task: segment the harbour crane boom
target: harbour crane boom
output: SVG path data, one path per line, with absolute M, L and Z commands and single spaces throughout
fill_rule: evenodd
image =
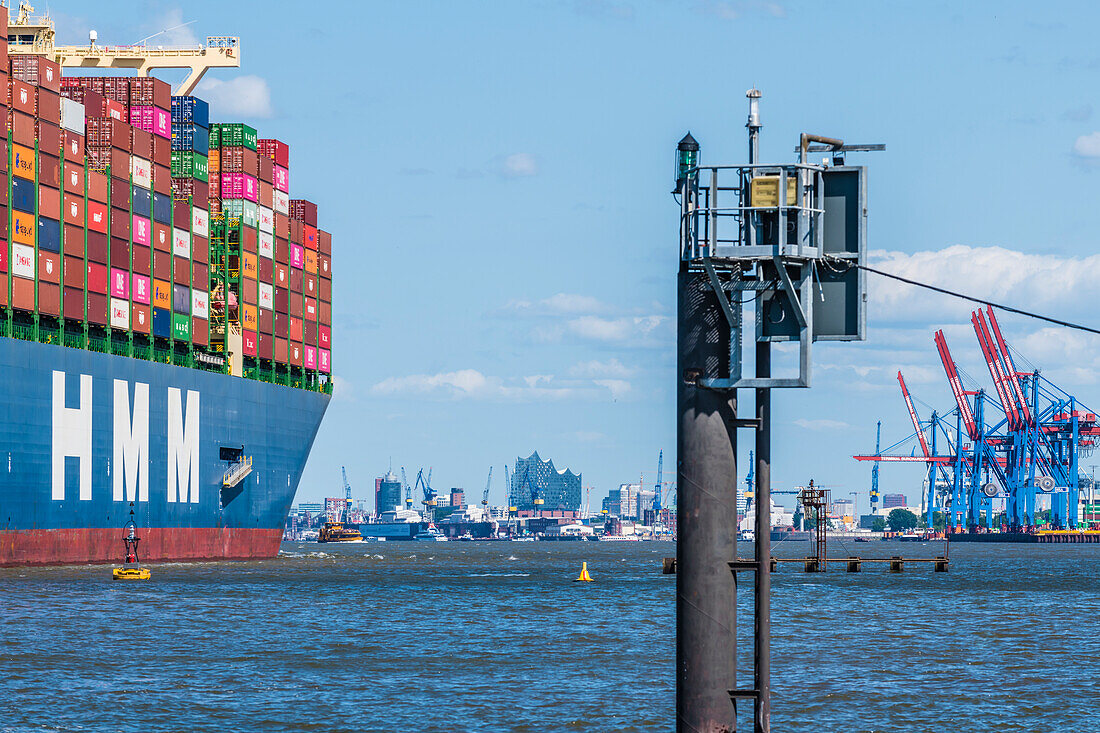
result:
M 992 306 L 988 306 L 987 311 L 990 326 L 1003 360 L 1009 383 L 1011 387 L 1022 416 L 1025 426 L 1033 426 L 1034 422 L 1028 402 L 1024 395 L 1019 379 L 1019 375 L 1016 369 L 1007 344 L 1001 334 Z
M 978 428 L 970 405 L 967 399 L 958 374 L 956 365 L 950 353 L 942 330 L 937 330 L 934 339 L 954 397 L 968 435 L 972 441 L 978 438 Z
M 663 448 L 659 453 L 659 458 L 657 475 L 652 506 L 656 518 L 660 513 L 662 506 L 662 485 L 663 463 Z
M 910 417 L 925 458 L 931 455 L 926 437 L 921 426 L 909 392 L 906 385 L 901 371 L 899 371 L 897 376 Z M 880 450 L 876 444 L 876 453 Z
M 994 346 L 982 311 L 972 312 L 972 324 L 993 383 L 1011 431 L 1017 429 L 1020 424 L 1020 417 L 1017 411 L 1013 395 L 1009 391 L 999 354 Z
M 491 481 L 493 468 L 494 467 L 490 466 L 488 476 L 481 503 L 484 509 L 487 510 L 488 508 L 488 501 L 491 484 Z

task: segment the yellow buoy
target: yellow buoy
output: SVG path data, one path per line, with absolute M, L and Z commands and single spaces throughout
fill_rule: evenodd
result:
M 592 578 L 589 574 L 587 568 L 587 563 L 583 561 L 581 571 L 579 577 L 573 582 L 593 582 Z
M 113 579 L 130 580 L 143 580 L 148 579 L 152 576 L 150 570 L 146 568 L 114 568 L 112 573 Z

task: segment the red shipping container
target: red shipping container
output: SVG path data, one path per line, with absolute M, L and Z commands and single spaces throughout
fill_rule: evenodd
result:
M 34 118 L 27 114 L 16 111 L 11 112 L 11 121 L 12 139 L 15 143 L 29 148 L 33 148 L 36 138 L 36 124 Z
M 112 206 L 118 209 L 125 210 L 129 209 L 131 205 L 131 195 L 130 186 L 127 180 L 115 176 L 111 176 L 111 192 L 110 197 Z
M 289 242 L 284 238 L 275 237 L 274 242 L 275 261 L 284 265 L 289 265 Z
M 195 288 L 201 290 L 207 290 L 209 287 L 209 271 L 207 265 L 196 262 L 192 262 L 192 280 Z
M 91 231 L 87 231 L 87 247 L 88 259 L 94 262 L 98 262 L 103 264 L 107 264 L 109 260 L 109 245 L 107 235 L 102 233 Z
M 64 168 L 64 191 L 75 194 L 83 200 L 85 176 L 85 171 L 83 166 L 79 164 L 66 161 Z
M 273 284 L 277 287 L 284 289 L 289 288 L 289 279 L 288 268 L 285 264 L 274 263 L 274 271 Z
M 122 238 L 128 241 L 131 233 L 131 216 L 128 210 L 112 207 L 111 212 L 111 227 L 110 232 L 112 237 Z
M 273 331 L 273 313 L 270 311 L 263 308 L 258 308 L 258 315 L 259 331 L 263 334 L 272 335 Z
M 39 312 L 46 315 L 57 316 L 61 316 L 60 289 L 60 285 L 52 283 L 40 282 L 38 286 L 38 308 Z
M 318 262 L 319 274 L 322 279 L 331 279 L 331 256 L 320 252 L 318 255 Z
M 258 334 L 258 346 L 257 351 L 259 358 L 271 360 L 273 355 L 273 339 L 270 335 Z
M 186 258 L 176 256 L 173 258 L 174 264 L 173 271 L 173 283 L 190 286 L 191 282 L 190 261 Z
M 161 165 L 154 165 L 153 174 L 153 188 L 154 192 L 167 196 L 172 194 L 172 180 L 170 174 L 170 167 Z
M 301 342 L 303 335 L 303 324 L 301 319 L 291 316 L 289 319 L 288 334 L 291 341 Z
M 135 274 L 147 276 L 151 276 L 151 265 L 152 257 L 150 248 L 145 246 L 135 244 L 132 248 L 132 269 Z
M 60 94 L 56 91 L 50 90 L 43 88 L 36 89 L 37 99 L 37 114 L 39 119 L 57 125 L 61 123 L 60 98 Z
M 35 307 L 35 281 L 18 277 L 11 278 L 12 298 L 12 307 L 19 310 L 29 311 L 33 311 Z
M 110 213 L 106 204 L 90 200 L 87 203 L 87 226 L 89 230 L 107 235 L 110 218 L 109 220 Z
M 319 347 L 326 349 L 331 349 L 331 331 L 330 327 L 323 325 L 319 325 L 318 329 L 319 337 Z
M 258 177 L 261 183 L 261 205 L 272 207 L 272 203 L 274 195 L 273 178 L 273 162 L 268 158 L 264 156 L 259 156 Z M 266 199 L 263 190 L 265 183 L 267 188 Z M 265 199 L 267 203 L 264 203 Z
M 38 162 L 38 173 L 39 183 L 47 185 L 60 190 L 61 176 L 60 160 L 59 156 L 51 155 L 40 152 Z
M 257 335 L 254 331 L 244 330 L 242 332 L 242 351 L 245 356 L 257 356 Z
M 66 319 L 80 321 L 84 320 L 85 295 L 82 285 L 80 288 L 72 287 L 65 287 L 63 291 L 63 314 Z
M 37 99 L 34 88 L 30 85 L 24 82 L 12 79 L 8 88 L 7 106 L 35 118 L 37 111 L 36 107 Z
M 49 90 L 60 92 L 62 76 L 60 65 L 44 56 L 20 55 L 10 57 L 10 67 L 13 78 Z
M 39 215 L 47 217 L 55 220 L 61 218 L 61 211 L 60 192 L 53 188 L 44 185 L 39 187 Z
M 171 253 L 154 250 L 153 257 L 153 274 L 156 279 L 167 281 L 172 280 L 172 270 L 173 262 Z
M 302 366 L 303 356 L 303 348 L 300 344 L 294 343 L 292 340 L 288 345 L 288 363 L 294 366 Z
M 109 317 L 108 308 L 109 300 L 107 295 L 103 294 L 88 292 L 87 297 L 87 306 L 88 310 L 87 317 L 88 322 L 103 326 L 107 326 Z
M 79 164 L 83 163 L 85 152 L 85 140 L 84 136 L 67 130 L 62 130 L 62 147 L 66 161 L 74 162 Z
M 290 199 L 290 219 L 300 221 L 313 227 L 317 227 L 317 205 L 307 200 L 297 199 Z
M 289 229 L 290 233 L 289 238 L 290 243 L 299 244 L 299 245 L 303 243 L 303 231 L 304 223 L 299 220 L 291 220 L 289 223 Z
M 151 329 L 151 310 L 149 305 L 132 303 L 131 308 L 131 327 L 134 332 L 145 334 L 149 334 Z
M 84 224 L 84 201 L 82 197 L 66 195 L 63 207 L 63 215 L 66 225 L 70 225 L 83 228 Z
M 103 77 L 103 93 L 107 98 L 115 101 L 124 106 L 129 106 L 130 102 L 129 89 L 129 83 L 130 77 Z
M 167 168 L 171 166 L 171 139 L 158 136 L 154 136 L 153 143 L 154 148 L 153 153 L 153 162 L 157 165 Z
M 271 160 L 276 164 L 285 168 L 289 166 L 289 149 L 287 144 L 275 139 L 260 139 L 256 142 L 259 153 Z
M 85 231 L 82 226 L 78 226 L 66 224 L 63 228 L 63 250 L 66 255 L 83 259 L 85 252 Z
M 61 273 L 60 255 L 56 253 L 40 250 L 38 257 L 38 278 L 41 283 L 60 283 Z
M 283 313 L 276 312 L 274 313 L 273 326 L 273 334 L 277 337 L 285 339 L 288 335 L 289 322 L 289 316 Z
M 192 253 L 191 257 L 194 262 L 204 264 L 208 262 L 209 244 L 207 237 L 192 236 Z
M 319 321 L 320 325 L 330 326 L 332 325 L 331 312 L 331 304 L 323 301 L 319 305 L 319 310 L 320 314 Z
M 62 151 L 62 129 L 55 123 L 50 123 L 40 120 L 36 122 L 36 134 L 38 139 L 39 149 L 41 152 L 59 155 Z
M 289 295 L 289 313 L 291 316 L 300 318 L 303 312 L 303 295 L 292 292 Z
M 110 263 L 112 267 L 122 270 L 130 270 L 130 245 L 128 240 L 112 236 L 110 242 Z
M 282 338 L 275 338 L 274 360 L 279 363 L 286 364 L 288 360 L 288 343 L 286 339 Z
M 193 344 L 203 346 L 208 345 L 208 333 L 209 327 L 207 319 L 194 317 L 192 319 L 191 340 Z
M 88 198 L 94 201 L 103 203 L 105 204 L 109 202 L 109 180 L 108 176 L 100 172 L 90 171 L 86 171 Z M 91 210 L 91 205 L 88 209 Z
M 331 280 L 322 278 L 319 282 L 319 293 L 320 299 L 331 303 L 331 295 L 332 285 Z
M 304 324 L 304 344 L 311 346 L 318 346 L 318 325 L 314 322 L 306 321 Z
M 153 133 L 140 129 L 131 127 L 131 145 L 130 149 L 133 155 L 140 157 L 147 160 L 152 160 L 153 156 Z
M 242 277 L 241 286 L 242 291 L 241 296 L 245 304 L 250 305 L 257 305 L 258 301 L 258 293 L 256 281 L 250 280 Z
M 191 207 L 185 202 L 176 201 L 173 207 L 173 225 L 182 229 L 190 229 L 192 217 Z
M 65 256 L 63 260 L 63 282 L 67 287 L 83 289 L 85 287 L 86 271 L 86 266 L 83 259 L 79 257 Z
M 158 250 L 164 252 L 171 252 L 173 243 L 171 228 L 164 224 L 154 221 L 153 224 L 153 235 L 152 239 L 153 247 Z
M 105 99 L 104 106 L 105 117 L 113 119 L 122 123 L 128 123 L 127 105 L 111 99 Z

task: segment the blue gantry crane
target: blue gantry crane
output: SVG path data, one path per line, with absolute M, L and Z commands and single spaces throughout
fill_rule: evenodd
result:
M 921 460 L 929 465 L 926 521 L 931 525 L 934 511 L 942 511 L 952 531 L 993 529 L 994 500 L 1005 502 L 1004 529 L 1030 533 L 1038 524 L 1037 497 L 1049 496 L 1051 527 L 1072 530 L 1080 525 L 1080 488 L 1089 482 L 1080 472 L 1080 459 L 1094 451 L 1100 428 L 1095 412 L 1043 376 L 1038 368 L 1017 369 L 1012 350 L 1004 339 L 992 307 L 971 313 L 971 322 L 993 385 L 992 393 L 977 385 L 965 385 L 941 330 L 936 332 L 934 339 L 956 406 L 946 417 L 955 419 L 953 432 L 948 421 L 934 413 L 927 424 L 918 419 L 900 373 L 899 377 L 923 455 L 910 457 L 887 454 L 912 436 L 872 456 L 856 456 L 860 460 L 891 461 Z M 943 439 L 947 451 L 940 452 L 937 437 Z M 929 444 L 925 435 L 927 429 L 933 441 Z
M 663 449 L 659 451 L 659 457 L 657 475 L 654 492 L 654 498 L 652 504 L 652 509 L 654 513 L 654 523 L 660 522 L 660 514 L 662 507 L 662 489 L 663 467 Z

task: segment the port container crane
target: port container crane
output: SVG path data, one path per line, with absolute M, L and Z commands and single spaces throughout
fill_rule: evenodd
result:
M 654 497 L 652 507 L 654 514 L 654 521 L 656 524 L 659 520 L 659 517 L 662 506 L 661 502 L 662 498 L 663 449 L 659 451 L 659 458 L 657 476 L 654 491 Z
M 343 465 L 341 468 L 343 481 L 343 487 L 345 495 L 345 521 L 350 521 L 350 511 L 352 503 L 352 489 L 347 478 L 346 469 Z
M 871 515 L 878 515 L 879 485 L 879 468 L 880 464 L 877 460 L 873 465 L 872 472 L 872 477 L 870 493 L 870 497 Z M 876 437 L 875 456 L 881 455 L 881 420 L 877 422 L 876 433 Z
M 404 466 L 402 466 L 401 469 L 402 483 L 404 490 L 406 509 L 411 510 L 413 505 L 412 492 L 412 488 L 408 482 Z
M 485 481 L 485 490 L 482 494 L 482 508 L 488 513 L 488 490 L 489 486 L 493 485 L 493 466 L 488 466 L 488 477 Z
M 149 45 L 145 43 L 165 31 L 131 45 L 99 46 L 96 31 L 90 31 L 88 45 L 56 45 L 55 40 L 55 26 L 50 14 L 33 17 L 34 7 L 26 3 L 20 3 L 16 19 L 9 24 L 8 35 L 9 40 L 8 51 L 9 55 L 43 55 L 65 68 L 131 69 L 139 76 L 148 76 L 150 71 L 157 69 L 185 69 L 189 72 L 184 81 L 173 91 L 173 95 L 190 95 L 209 68 L 240 68 L 240 38 L 231 36 L 207 36 L 205 44 L 182 46 Z

